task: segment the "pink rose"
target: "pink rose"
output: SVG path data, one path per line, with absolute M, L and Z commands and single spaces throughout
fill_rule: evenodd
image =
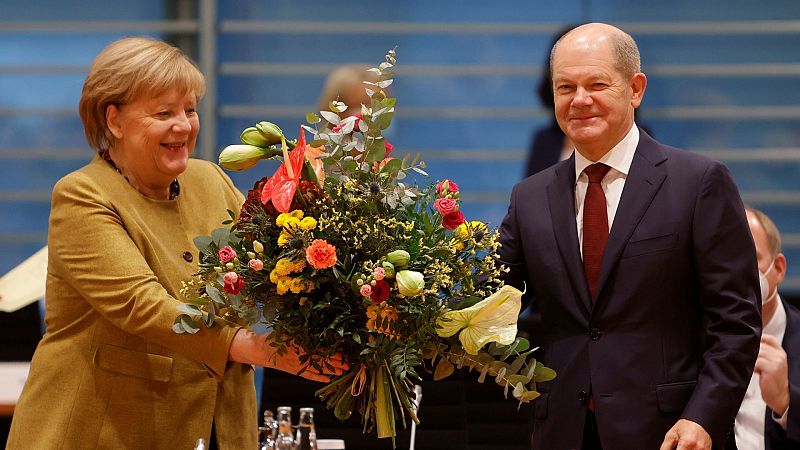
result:
M 227 245 L 220 249 L 219 250 L 219 256 L 221 261 L 226 263 L 231 261 L 238 256 L 231 246 Z
M 457 200 L 450 198 L 445 198 L 436 199 L 433 206 L 440 214 L 445 215 L 451 214 L 459 210 L 459 206 Z
M 360 294 L 364 297 L 368 297 L 372 294 L 372 289 L 370 285 L 369 284 L 365 284 L 361 286 L 359 290 Z
M 225 284 L 234 284 L 238 281 L 239 277 L 237 273 L 235 272 L 228 272 L 224 274 L 223 279 Z
M 249 261 L 248 265 L 252 270 L 256 271 L 260 271 L 264 268 L 264 264 L 261 260 L 257 259 L 253 259 Z
M 393 144 L 387 141 L 384 141 L 385 153 L 385 158 L 388 158 L 391 153 L 393 150 Z
M 452 230 L 457 228 L 460 225 L 465 222 L 465 217 L 461 211 L 456 211 L 449 214 L 443 216 L 442 224 L 444 228 Z
M 379 281 L 384 279 L 385 277 L 385 269 L 382 267 L 378 267 L 373 270 L 373 275 L 374 279 Z
M 448 193 L 458 193 L 459 189 L 458 185 L 454 181 L 447 179 L 440 181 L 437 185 L 437 194 L 441 196 L 445 195 Z

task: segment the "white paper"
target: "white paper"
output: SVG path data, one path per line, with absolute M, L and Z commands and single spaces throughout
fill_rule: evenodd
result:
M 7 312 L 13 312 L 44 297 L 47 271 L 48 249 L 46 245 L 19 265 L 0 278 L 0 311 Z
M 16 405 L 28 375 L 30 364 L 29 362 L 0 362 L 0 405 Z

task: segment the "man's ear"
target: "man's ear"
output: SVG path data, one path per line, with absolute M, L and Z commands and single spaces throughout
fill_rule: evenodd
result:
M 782 253 L 777 253 L 774 264 L 774 269 L 777 275 L 777 284 L 780 285 L 783 281 L 785 277 L 787 268 L 787 261 L 785 255 Z
M 116 105 L 111 104 L 107 106 L 106 111 L 106 117 L 107 127 L 113 136 L 118 139 L 122 139 L 122 128 L 120 124 L 120 111 Z
M 634 108 L 638 108 L 641 103 L 643 99 L 647 84 L 647 79 L 644 73 L 639 72 L 639 73 L 634 74 L 630 81 L 630 85 L 632 90 L 632 94 L 631 103 Z

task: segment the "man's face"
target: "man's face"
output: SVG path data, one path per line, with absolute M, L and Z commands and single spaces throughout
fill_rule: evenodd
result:
M 640 105 L 646 83 L 645 74 L 638 73 L 629 79 L 621 74 L 616 67 L 610 38 L 606 36 L 579 36 L 563 40 L 554 56 L 552 69 L 555 110 L 555 116 L 561 128 L 582 154 L 591 160 L 596 161 L 612 148 L 626 135 L 633 123 L 634 109 Z
M 768 236 L 761 223 L 753 213 L 748 210 L 746 212 L 748 223 L 755 246 L 759 273 L 766 274 L 766 279 L 769 286 L 768 290 L 770 297 L 762 299 L 762 303 L 769 300 L 777 293 L 777 288 L 783 280 L 785 276 L 786 264 L 785 256 L 780 252 L 773 258 L 769 243 Z

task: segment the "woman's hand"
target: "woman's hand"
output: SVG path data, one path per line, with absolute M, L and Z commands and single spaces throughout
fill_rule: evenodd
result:
M 234 337 L 229 350 L 228 359 L 237 362 L 275 368 L 289 373 L 296 374 L 302 370 L 299 376 L 315 381 L 328 382 L 331 376 L 340 375 L 350 367 L 340 354 L 335 355 L 320 362 L 323 370 L 318 370 L 311 365 L 300 361 L 300 357 L 304 354 L 300 348 L 295 345 L 287 345 L 285 354 L 279 354 L 276 348 L 270 345 L 271 340 L 269 335 L 260 335 L 245 329 L 240 329 Z M 332 370 L 328 370 L 328 366 L 332 367 Z

